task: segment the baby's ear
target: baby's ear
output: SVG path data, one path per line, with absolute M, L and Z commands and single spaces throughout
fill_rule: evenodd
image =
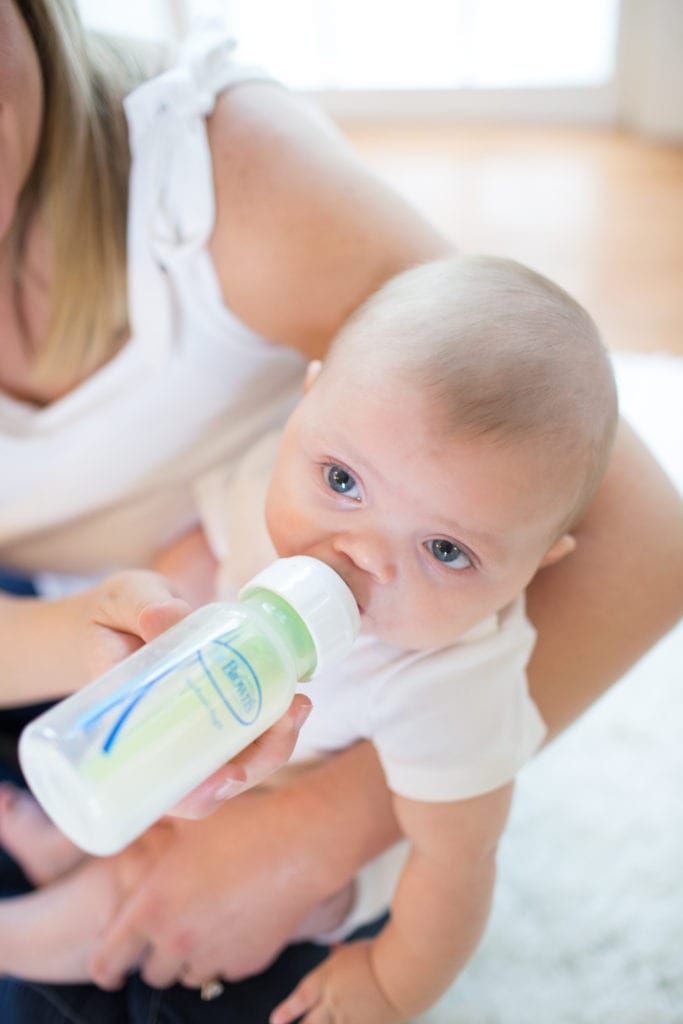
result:
M 576 546 L 576 541 L 573 535 L 569 534 L 564 534 L 558 538 L 548 550 L 540 563 L 539 568 L 543 568 L 556 563 L 574 550 Z
M 322 364 L 320 360 L 314 360 L 309 362 L 306 370 L 303 390 L 306 395 L 315 382 L 321 370 Z

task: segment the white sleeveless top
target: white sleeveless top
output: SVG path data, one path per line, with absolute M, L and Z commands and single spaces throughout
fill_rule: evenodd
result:
M 220 90 L 264 75 L 230 63 L 231 42 L 221 33 L 204 31 L 193 36 L 175 67 L 136 89 L 125 101 L 132 155 L 128 225 L 128 267 L 131 338 L 118 355 L 69 394 L 42 409 L 0 394 L 0 566 L 17 570 L 98 575 L 118 567 L 147 565 L 155 553 L 196 520 L 191 484 L 200 474 L 219 463 L 229 467 L 260 434 L 281 423 L 299 394 L 306 360 L 299 354 L 256 335 L 225 307 L 207 245 L 215 220 L 212 168 L 205 121 Z

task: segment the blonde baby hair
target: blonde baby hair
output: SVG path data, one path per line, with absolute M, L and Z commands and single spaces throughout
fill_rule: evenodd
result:
M 366 301 L 346 323 L 333 343 L 328 363 L 349 350 L 366 364 L 377 361 L 378 372 L 399 373 L 407 386 L 417 388 L 430 400 L 448 432 L 485 437 L 504 443 L 540 441 L 549 455 L 562 460 L 576 485 L 558 532 L 562 533 L 579 518 L 597 489 L 609 459 L 618 417 L 616 390 L 610 361 L 591 316 L 567 292 L 543 276 L 513 260 L 482 255 L 459 255 L 417 266 L 395 277 Z

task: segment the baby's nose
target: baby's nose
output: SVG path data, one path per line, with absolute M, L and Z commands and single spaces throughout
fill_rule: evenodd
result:
M 345 556 L 358 568 L 369 575 L 379 583 L 389 583 L 395 574 L 395 567 L 390 547 L 385 536 L 378 535 L 363 535 L 345 534 L 336 538 L 333 544 L 335 551 Z

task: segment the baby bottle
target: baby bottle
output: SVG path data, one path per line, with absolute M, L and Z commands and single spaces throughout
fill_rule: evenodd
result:
M 49 816 L 70 839 L 89 853 L 104 855 L 119 851 L 192 789 L 274 723 L 288 709 L 298 681 L 307 680 L 322 668 L 332 666 L 349 653 L 359 628 L 359 612 L 351 591 L 331 567 L 305 555 L 274 562 L 242 588 L 237 602 L 213 603 L 202 607 L 99 678 L 32 721 L 20 735 L 19 760 L 29 786 Z

